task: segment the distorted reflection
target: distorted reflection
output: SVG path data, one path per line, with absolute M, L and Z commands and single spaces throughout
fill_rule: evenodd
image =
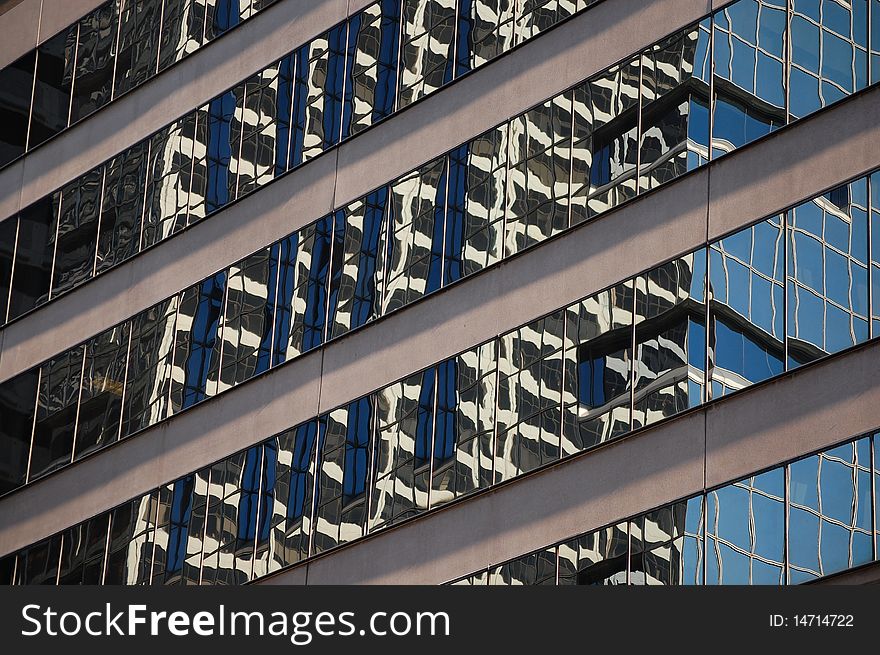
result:
M 99 168 L 72 182 L 62 189 L 60 211 L 57 234 L 51 295 L 53 298 L 73 288 L 92 276 L 95 263 L 97 238 L 103 179 L 103 168 Z
M 524 585 L 556 585 L 556 547 L 551 548 L 529 554 L 490 569 L 488 575 L 488 585 L 494 585 L 519 586 Z
M 457 46 L 456 75 L 461 75 L 486 63 L 510 49 L 514 43 L 514 24 L 516 0 L 458 0 Z
M 456 14 L 456 0 L 402 0 L 402 26 L 401 33 L 399 106 L 404 107 L 451 81 L 453 74 L 453 53 L 455 44 Z
M 113 78 L 117 25 L 117 2 L 107 2 L 80 20 L 76 57 L 76 62 L 70 120 L 71 124 L 90 114 L 110 101 L 112 96 Z
M 629 539 L 628 534 L 628 523 L 623 523 L 583 535 L 559 545 L 558 585 L 616 585 L 627 584 Z

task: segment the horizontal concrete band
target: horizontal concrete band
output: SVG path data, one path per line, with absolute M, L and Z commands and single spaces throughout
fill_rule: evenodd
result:
M 776 212 L 880 165 L 880 88 L 873 88 L 734 153 L 573 231 L 578 237 L 561 236 L 561 244 L 544 246 L 523 255 L 532 264 L 522 272 L 516 307 L 502 310 L 516 316 L 517 325 L 665 261 L 717 237 Z M 420 107 L 372 130 L 163 244 L 144 253 L 0 331 L 0 381 L 6 380 L 201 280 L 387 181 L 388 172 L 402 173 L 458 144 L 455 130 L 430 130 L 430 121 L 407 127 L 430 102 L 447 103 L 443 92 Z M 471 304 L 445 306 L 446 289 L 425 302 L 437 307 L 431 319 L 440 323 L 445 311 L 457 312 Z M 384 168 L 364 142 L 379 150 L 400 150 Z M 479 73 L 446 91 L 452 96 L 468 90 L 471 80 L 480 80 Z M 486 108 L 478 97 L 471 105 L 479 111 L 471 118 L 478 123 Z M 478 330 L 478 340 L 492 335 Z M 491 285 L 492 276 L 477 285 Z M 501 268 L 508 277 L 514 269 Z
M 880 425 L 880 382 L 875 373 L 880 344 L 876 343 L 734 396 L 597 450 L 378 534 L 263 580 L 267 584 L 438 584 L 651 509 L 831 445 Z
M 280 0 L 239 26 L 184 59 L 170 71 L 161 73 L 96 113 L 0 171 L 0 218 L 4 219 L 119 153 L 219 94 L 346 18 L 350 9 L 354 13 L 370 3 L 366 0 Z M 68 0 L 52 0 L 52 4 L 65 4 Z
M 862 566 L 820 579 L 811 584 L 817 585 L 876 585 L 880 584 L 880 562 L 873 562 L 873 563 Z

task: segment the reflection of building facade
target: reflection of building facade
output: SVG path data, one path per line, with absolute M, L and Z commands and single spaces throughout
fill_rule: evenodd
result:
M 77 346 L 37 359 L 0 382 L 0 506 L 91 461 L 111 456 L 114 443 L 153 439 L 189 416 L 230 406 L 244 392 L 319 360 L 314 408 L 276 434 L 264 434 L 259 423 L 223 457 L 194 461 L 188 474 L 106 502 L 99 515 L 0 553 L 1 580 L 18 583 L 239 584 L 296 571 L 374 541 L 393 540 L 412 519 L 431 521 L 439 507 L 461 506 L 576 460 L 607 455 L 627 440 L 648 439 L 672 419 L 711 411 L 759 382 L 802 378 L 813 361 L 850 357 L 880 335 L 880 158 L 853 176 L 717 231 L 712 222 L 712 197 L 726 193 L 706 183 L 706 198 L 692 198 L 707 233 L 664 248 L 646 267 L 628 262 L 626 238 L 636 212 L 697 178 L 773 143 L 776 131 L 810 130 L 806 116 L 873 93 L 880 73 L 880 0 L 738 0 L 656 39 L 601 71 L 584 64 L 579 82 L 521 112 L 500 108 L 493 128 L 462 126 L 458 145 L 371 189 L 338 191 L 320 215 L 291 215 L 288 230 L 237 262 L 223 261 L 210 276 L 171 287 L 164 300 L 114 325 L 103 325 Z M 196 234 L 235 202 L 260 217 L 259 199 L 343 152 L 368 130 L 392 129 L 399 111 L 457 93 L 451 83 L 524 43 L 547 43 L 542 34 L 566 18 L 580 22 L 614 3 L 510 0 L 378 0 L 335 25 L 316 25 L 317 36 L 139 142 L 0 223 L 0 323 L 35 321 L 96 277 L 118 278 L 145 249 L 174 248 L 184 230 Z M 810 448 L 721 485 L 691 490 L 684 500 L 642 498 L 638 515 L 621 515 L 605 525 L 572 525 L 564 540 L 533 543 L 521 557 L 495 559 L 462 580 L 474 584 L 797 584 L 877 560 L 877 437 L 834 433 L 820 449 Z M 105 6 L 65 32 L 65 79 L 51 93 L 67 93 L 68 113 L 54 134 L 78 120 L 101 121 L 100 108 L 247 19 L 257 26 L 269 2 L 143 1 Z M 344 399 L 327 408 L 320 395 L 345 372 L 329 354 L 408 316 L 440 305 L 447 289 L 495 284 L 523 261 L 536 262 L 529 281 L 540 282 L 555 269 L 545 254 L 605 223 L 619 226 L 614 273 L 574 279 L 559 274 L 566 300 L 539 312 L 528 305 L 528 284 L 456 355 L 435 344 L 437 355 L 377 383 L 346 379 Z M 26 140 L 39 133 L 36 90 L 25 123 Z M 43 52 L 59 44 L 37 48 L 33 88 L 40 88 Z M 383 343 L 375 349 L 402 352 L 410 343 Z M 468 566 L 436 582 L 455 579 L 480 567 Z M 0 109 L 13 112 L 20 98 L 8 97 Z M 117 44 L 108 65 L 104 40 Z M 450 326 L 448 313 L 429 324 Z M 116 40 L 104 33 L 118 23 Z

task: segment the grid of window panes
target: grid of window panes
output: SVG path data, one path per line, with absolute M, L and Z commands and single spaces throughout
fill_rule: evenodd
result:
M 880 474 L 876 466 L 880 452 L 880 433 L 853 441 L 651 511 L 607 527 L 600 528 L 455 580 L 454 585 L 620 585 L 769 585 L 800 584 L 877 560 L 874 478 Z
M 576 225 L 867 86 L 880 66 L 880 56 L 867 57 L 869 37 L 880 43 L 880 0 L 794 2 L 790 11 L 783 0 L 741 0 L 684 29 L 389 184 L 371 194 L 392 193 L 397 242 L 387 243 L 392 263 L 388 283 L 393 299 L 378 306 L 384 312 Z M 582 3 L 460 0 L 456 7 L 432 0 L 401 0 L 381 0 L 153 135 L 0 223 L 0 324 L 20 316 L 200 220 L 388 116 L 407 103 L 446 84 L 453 64 L 434 61 L 437 56 L 456 57 L 458 75 L 483 62 L 484 48 L 509 47 L 514 24 L 534 32 L 565 17 Z M 447 12 L 459 13 L 454 26 Z
M 504 334 L 493 343 L 399 384 L 373 401 L 380 439 L 373 497 L 384 504 L 371 519 L 371 529 L 426 509 L 429 487 L 447 489 L 449 497 L 516 476 L 878 336 L 878 321 L 869 321 L 870 298 L 877 295 L 880 171 L 853 181 Z M 4 453 L 0 492 L 8 492 L 225 391 L 373 320 L 390 301 L 402 306 L 421 296 L 428 281 L 439 278 L 444 250 L 433 246 L 437 215 L 422 208 L 437 194 L 436 181 L 457 153 L 396 185 L 304 228 L 34 368 L 0 384 L 0 444 Z M 468 414 L 456 414 L 455 384 L 467 387 Z M 434 422 L 467 432 L 462 443 L 431 427 Z M 403 265 L 412 257 L 425 265 Z

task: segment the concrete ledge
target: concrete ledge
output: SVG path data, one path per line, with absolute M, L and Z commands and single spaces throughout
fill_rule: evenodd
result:
M 807 584 L 822 586 L 841 585 L 876 585 L 880 584 L 880 562 L 875 562 L 823 578 Z

